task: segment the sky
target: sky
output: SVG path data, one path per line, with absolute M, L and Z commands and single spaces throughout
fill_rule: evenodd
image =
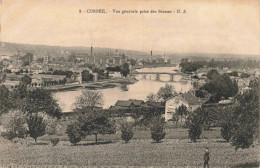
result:
M 30 44 L 39 44 L 61 46 L 90 46 L 145 51 L 151 50 L 175 53 L 215 53 L 238 54 L 249 54 L 260 55 L 260 0 L 254 0 L 179 0 L 172 1 L 166 0 L 104 0 L 35 0 L 2 0 L 1 9 L 1 29 L 0 40 L 6 42 L 10 42 Z M 148 13 L 144 14 L 136 13 L 126 14 L 118 13 L 120 14 L 113 13 L 113 9 L 120 10 L 149 10 L 168 10 L 175 11 L 175 13 Z M 89 9 L 105 9 L 107 13 L 79 13 L 80 8 L 83 11 Z M 176 9 L 184 10 L 188 13 L 176 13 Z

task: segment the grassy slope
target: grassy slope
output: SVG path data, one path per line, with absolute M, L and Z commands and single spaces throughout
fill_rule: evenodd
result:
M 61 141 L 57 146 L 53 147 L 50 145 L 34 145 L 14 147 L 10 150 L 7 148 L 0 148 L 0 164 L 7 164 L 11 163 L 22 164 L 30 164 L 37 165 L 41 164 L 46 165 L 89 165 L 93 166 L 110 165 L 115 165 L 124 166 L 128 165 L 135 166 L 187 166 L 203 166 L 204 145 L 210 147 L 210 153 L 211 159 L 209 164 L 213 167 L 231 167 L 239 164 L 254 163 L 258 161 L 258 148 L 253 148 L 235 151 L 233 147 L 228 143 L 225 143 L 218 138 L 219 134 L 219 130 L 208 131 L 204 131 L 202 137 L 207 138 L 195 143 L 191 143 L 187 138 L 187 129 L 172 129 L 167 131 L 166 139 L 161 144 L 153 143 L 150 137 L 149 131 L 136 131 L 134 140 L 127 144 L 123 143 L 120 139 L 120 134 L 100 136 L 100 140 L 113 141 L 113 143 L 94 145 L 90 145 L 91 141 L 82 141 L 78 146 L 71 146 L 68 141 Z M 48 143 L 49 136 L 45 136 L 38 141 Z M 88 137 L 87 140 L 93 140 L 93 137 Z M 5 141 L 0 141 L 0 143 L 8 143 Z M 31 144 L 33 141 L 29 141 Z

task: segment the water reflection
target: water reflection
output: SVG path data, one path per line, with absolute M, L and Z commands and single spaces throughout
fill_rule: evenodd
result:
M 117 100 L 139 99 L 144 100 L 145 100 L 147 95 L 150 93 L 156 93 L 159 89 L 159 88 L 163 86 L 167 83 L 173 85 L 175 91 L 178 92 L 185 92 L 190 90 L 192 86 L 190 81 L 187 81 L 187 83 L 183 83 L 179 82 L 182 77 L 183 76 L 178 75 L 174 76 L 174 81 L 176 82 L 169 82 L 170 80 L 170 76 L 166 74 L 162 74 L 164 75 L 160 75 L 160 80 L 156 82 L 156 75 L 146 75 L 146 78 L 143 78 L 142 75 L 136 75 L 136 79 L 138 79 L 138 81 L 134 84 L 126 86 L 111 88 L 103 89 L 99 90 L 103 93 L 104 97 L 104 108 L 109 108 L 110 106 L 115 104 Z M 54 93 L 54 97 L 58 102 L 63 112 L 65 112 L 72 111 L 73 107 L 72 106 L 76 99 L 76 97 L 80 96 L 81 92 L 84 89 L 78 89 L 78 90 L 58 92 Z M 149 68 L 139 69 L 139 71 L 148 72 L 172 72 L 177 68 L 171 67 L 172 68 L 167 67 L 164 67 L 160 68 Z

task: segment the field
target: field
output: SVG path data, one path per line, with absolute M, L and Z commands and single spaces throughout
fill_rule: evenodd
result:
M 259 147 L 257 147 L 236 151 L 230 144 L 225 142 L 219 137 L 220 133 L 219 129 L 215 129 L 210 131 L 203 131 L 202 139 L 195 143 L 190 142 L 187 138 L 188 134 L 186 129 L 167 129 L 167 134 L 165 139 L 160 143 L 154 143 L 150 138 L 149 131 L 135 131 L 134 139 L 126 144 L 120 140 L 120 134 L 100 136 L 99 137 L 100 144 L 96 145 L 93 144 L 94 137 L 88 137 L 77 145 L 73 146 L 68 142 L 66 136 L 60 136 L 61 142 L 56 146 L 52 146 L 49 141 L 50 138 L 57 137 L 55 136 L 45 136 L 40 138 L 37 145 L 34 144 L 32 139 L 28 139 L 26 145 L 19 145 L 19 143 L 14 144 L 4 139 L 0 138 L 0 165 L 4 166 L 13 163 L 20 165 L 75 165 L 80 166 L 84 165 L 89 166 L 156 166 L 199 167 L 203 166 L 204 147 L 207 146 L 210 150 L 210 167 L 233 167 L 248 166 L 252 165 L 256 167 L 259 160 L 258 155 Z

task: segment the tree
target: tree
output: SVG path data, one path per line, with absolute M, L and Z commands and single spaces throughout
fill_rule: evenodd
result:
M 151 138 L 157 142 L 158 143 L 163 139 L 165 138 L 166 132 L 164 131 L 165 123 L 163 119 L 163 117 L 162 119 L 159 115 L 159 117 L 154 117 L 152 120 L 152 124 L 150 128 L 151 134 Z
M 21 79 L 21 83 L 25 85 L 26 87 L 29 83 L 30 85 L 32 80 L 30 76 L 26 75 L 24 75 Z
M 3 85 L 0 85 L 0 117 L 3 113 L 7 113 L 8 111 L 11 107 L 11 103 L 9 98 L 10 94 L 9 90 Z
M 186 124 L 188 126 L 189 130 L 188 129 L 189 137 L 193 142 L 196 142 L 198 138 L 199 139 L 202 132 L 201 129 L 202 122 L 201 117 L 201 116 L 197 114 L 200 113 L 201 113 L 202 108 L 198 108 L 197 110 L 190 115 L 189 116 L 187 119 Z
M 174 95 L 174 90 L 172 85 L 166 84 L 165 85 L 165 86 L 160 88 L 158 92 L 157 91 L 157 95 L 158 99 L 163 99 L 163 101 L 167 101 L 166 100 Z
M 88 72 L 90 71 L 84 70 L 82 72 L 82 81 L 92 81 L 93 79 L 93 75 Z
M 95 108 L 96 107 L 101 107 L 103 104 L 103 94 L 101 92 L 88 90 L 83 90 L 81 96 L 77 97 L 76 102 L 74 104 L 74 110 L 78 110 L 79 109 L 84 111 L 89 109 L 91 110 Z
M 67 126 L 66 132 L 68 137 L 69 137 L 69 141 L 74 145 L 76 145 L 79 141 L 80 143 L 81 139 L 85 137 L 84 131 L 83 133 L 81 130 L 81 124 L 77 121 L 76 121 L 72 123 Z
M 175 111 L 177 115 L 181 117 L 181 123 L 182 121 L 183 116 L 187 116 L 188 112 L 187 107 L 186 106 L 182 104 L 182 105 L 177 108 L 176 109 Z
M 98 141 L 97 135 L 100 134 L 104 135 L 105 134 L 114 134 L 116 130 L 116 126 L 114 121 L 112 121 L 104 112 L 98 111 L 100 112 L 95 111 L 91 111 L 91 112 L 83 114 L 81 115 L 83 116 L 79 117 L 79 123 L 82 123 L 81 130 L 82 131 L 86 134 L 84 135 L 95 135 L 95 142 L 97 145 Z
M 249 84 L 249 88 L 255 89 L 256 91 L 259 90 L 259 81 L 258 83 L 259 79 L 257 77 L 256 79 L 250 80 Z
M 200 88 L 200 90 L 205 90 L 210 93 L 212 94 L 211 100 L 209 100 L 213 103 L 216 103 L 221 100 L 222 97 L 226 98 L 231 97 L 236 95 L 238 91 L 238 87 L 236 82 L 234 80 L 232 81 L 229 76 L 230 75 L 225 74 L 220 76 L 215 74 L 210 76 L 214 76 L 216 77 L 211 77 L 209 78 L 213 78 L 205 84 L 205 85 Z
M 220 77 L 220 75 L 217 70 L 213 69 L 212 68 L 209 72 L 208 70 L 207 77 L 208 79 L 212 80 L 216 79 Z
M 26 98 L 28 93 L 27 92 L 27 87 L 23 85 L 20 85 L 11 92 L 10 93 L 10 99 L 9 97 L 10 104 L 12 109 L 18 109 L 24 112 L 26 112 L 27 106 L 28 108 Z
M 121 67 L 120 66 L 117 66 L 113 67 L 107 67 L 106 69 L 107 71 L 120 72 L 121 71 Z
M 196 70 L 202 67 L 206 64 L 206 62 L 200 61 L 188 62 L 188 59 L 187 58 L 183 58 L 181 61 L 181 62 L 179 66 L 181 67 L 181 71 L 185 73 L 195 72 Z
M 131 112 L 131 116 L 134 120 L 134 125 L 133 123 L 134 127 L 135 127 L 140 124 L 141 116 L 142 118 L 142 112 L 141 114 L 138 110 L 134 112 Z
M 122 140 L 123 140 L 127 143 L 132 139 L 134 134 L 132 130 L 134 125 L 133 123 L 129 122 L 128 122 L 125 120 L 124 120 L 119 123 L 121 132 L 121 136 Z
M 233 132 L 234 121 L 233 117 L 234 113 L 234 109 L 236 108 L 237 104 L 234 104 L 226 106 L 213 108 L 216 110 L 212 112 L 216 113 L 214 114 L 216 115 L 211 117 L 215 118 L 218 122 L 218 124 L 221 128 L 221 134 L 222 138 L 226 140 L 228 143 L 231 139 L 233 134 L 232 132 Z
M 41 116 L 37 114 L 32 114 L 30 115 L 29 115 L 26 121 L 28 126 L 28 132 L 30 136 L 34 139 L 36 144 L 37 144 L 37 138 L 44 135 L 45 133 L 47 124 L 45 122 L 42 116 Z
M 177 127 L 179 119 L 179 115 L 176 114 L 178 113 L 174 113 L 172 116 L 172 120 L 175 124 Z
M 212 123 L 213 123 L 217 122 L 218 118 L 221 118 L 217 116 L 220 114 L 221 114 L 218 107 L 216 106 L 210 107 L 212 106 L 202 106 L 200 109 L 196 110 L 196 115 L 197 113 L 198 117 L 200 117 L 201 122 L 201 126 L 204 127 L 204 130 L 209 130 Z
M 129 74 L 130 70 L 129 68 L 129 64 L 128 63 L 124 63 L 121 67 L 121 69 L 120 73 L 125 77 Z
M 231 76 L 239 77 L 238 76 L 238 72 L 236 71 L 232 71 L 232 72 L 228 74 Z
M 51 116 L 59 118 L 61 117 L 61 110 L 57 102 L 49 91 L 45 90 L 42 88 L 37 88 L 37 89 L 30 91 L 29 91 L 27 96 L 26 97 L 27 107 L 26 111 L 30 113 L 41 112 L 43 112 Z
M 222 124 L 221 127 L 221 135 L 223 138 L 224 139 L 228 142 L 229 142 L 232 136 L 232 130 L 233 126 L 232 128 L 232 122 L 226 122 Z
M 157 94 L 153 93 L 149 93 L 151 94 L 147 95 L 146 100 L 152 102 L 158 102 L 159 101 L 158 98 Z
M 208 94 L 208 92 L 204 90 L 196 90 L 195 92 L 195 96 L 201 98 L 205 98 Z
M 142 108 L 134 109 L 134 110 L 137 115 L 141 115 L 140 119 L 139 120 L 139 125 L 141 126 L 145 126 L 143 127 L 148 128 L 152 125 L 153 121 L 153 118 L 158 117 L 160 117 L 162 113 L 162 109 L 161 108 L 149 107 L 146 107 Z
M 26 66 L 30 64 L 31 61 L 32 63 L 33 59 L 33 54 L 31 53 L 25 53 L 27 54 L 22 57 L 23 62 L 23 66 Z
M 135 66 L 136 64 L 136 60 L 132 58 L 131 57 L 130 62 L 131 66 Z
M 251 76 L 247 73 L 243 72 L 240 76 L 242 78 L 247 78 Z
M 252 88 L 252 89 L 246 92 L 242 95 L 238 95 L 237 100 L 239 105 L 235 108 L 233 118 L 234 116 L 234 122 L 231 141 L 232 145 L 236 147 L 236 149 L 240 148 L 245 149 L 243 148 L 248 148 L 252 145 L 254 141 L 258 139 L 259 133 L 259 83 L 257 88 Z
M 24 138 L 26 134 L 27 130 L 26 121 L 26 117 L 24 113 L 19 110 L 10 110 L 9 112 L 1 116 L 1 125 L 7 130 L 4 134 L 4 138 L 5 137 L 10 140 L 11 140 L 16 137 L 20 138 Z
M 101 79 L 106 78 L 104 72 L 105 69 L 96 67 L 95 66 L 92 70 L 93 73 L 97 73 L 98 75 L 98 79 Z

